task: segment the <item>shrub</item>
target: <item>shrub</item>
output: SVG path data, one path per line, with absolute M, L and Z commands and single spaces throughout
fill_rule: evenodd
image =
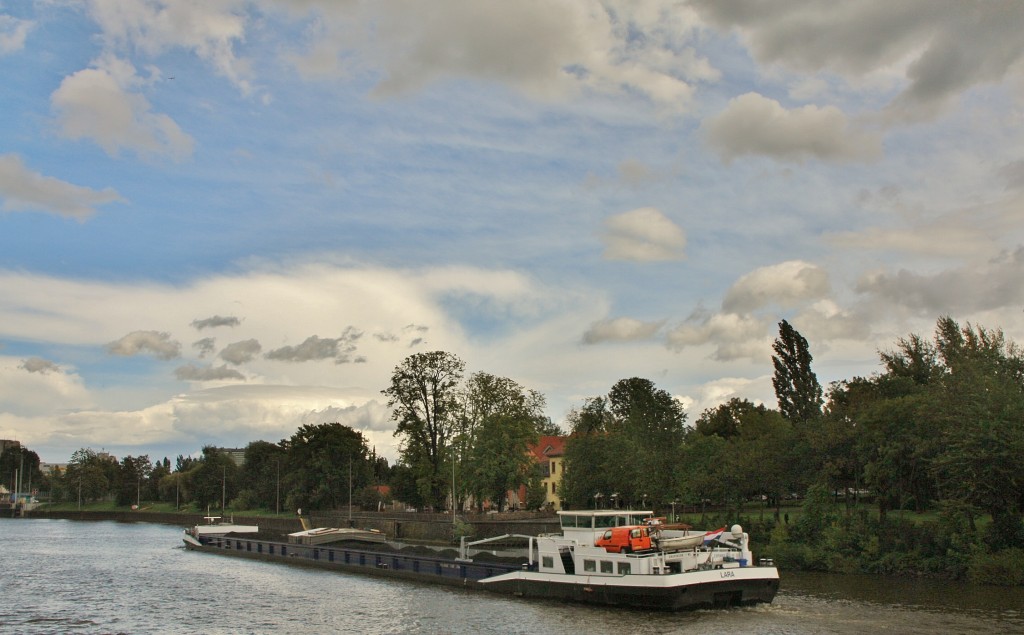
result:
M 1015 586 L 1024 584 L 1024 549 L 1016 548 L 1011 548 L 992 553 L 978 553 L 971 559 L 968 570 L 969 579 L 974 583 L 1003 586 Z

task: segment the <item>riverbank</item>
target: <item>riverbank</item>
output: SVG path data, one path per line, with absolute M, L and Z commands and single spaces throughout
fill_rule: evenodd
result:
M 307 515 L 313 527 L 354 527 L 379 530 L 391 539 L 440 544 L 455 544 L 462 535 L 477 539 L 509 534 L 535 535 L 560 531 L 557 516 L 551 514 L 517 513 L 497 515 L 477 514 L 459 516 L 454 523 L 451 515 L 423 513 L 396 513 L 332 511 L 322 512 L 316 511 Z M 186 527 L 205 523 L 206 513 L 168 511 L 112 509 L 66 510 L 42 508 L 26 513 L 25 518 L 50 518 L 89 521 L 143 522 L 165 524 Z M 226 515 L 272 532 L 289 533 L 303 530 L 298 516 L 248 514 L 230 512 Z

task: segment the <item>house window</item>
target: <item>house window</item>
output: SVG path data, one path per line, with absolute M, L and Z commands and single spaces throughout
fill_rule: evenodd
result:
M 552 475 L 556 473 L 556 465 L 555 461 L 551 461 L 551 468 L 550 466 L 551 473 Z
M 584 560 L 584 572 L 596 572 L 596 561 L 592 560 Z
M 600 561 L 600 569 L 601 573 L 605 573 L 609 574 L 613 573 L 613 562 L 609 561 Z
M 557 489 L 557 483 L 553 482 L 552 483 L 552 494 L 555 494 Z

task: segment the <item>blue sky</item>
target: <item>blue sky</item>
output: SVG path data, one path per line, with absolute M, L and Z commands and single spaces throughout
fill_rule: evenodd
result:
M 1018 2 L 651 0 L 482 1 L 176 0 L 0 1 L 0 364 L 0 438 L 18 438 L 47 461 L 60 462 L 81 446 L 155 458 L 287 437 L 301 424 L 340 421 L 364 431 L 382 454 L 394 458 L 396 439 L 381 395 L 395 366 L 415 351 L 446 350 L 465 359 L 468 371 L 504 375 L 544 394 L 554 421 L 622 378 L 646 377 L 684 402 L 690 417 L 733 396 L 773 404 L 770 355 L 779 319 L 788 319 L 808 338 L 823 383 L 876 371 L 877 352 L 912 332 L 930 336 L 939 315 L 1003 330 L 1024 342 L 1024 5 Z

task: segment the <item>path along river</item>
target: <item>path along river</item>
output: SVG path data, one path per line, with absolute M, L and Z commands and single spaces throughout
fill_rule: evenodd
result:
M 181 548 L 181 528 L 155 524 L 19 519 L 0 519 L 0 633 L 34 634 L 97 633 L 280 633 L 291 635 L 314 633 L 506 633 L 576 635 L 652 633 L 662 634 L 765 633 L 1024 633 L 1024 588 L 978 587 L 944 582 L 782 572 L 782 589 L 772 606 L 675 614 L 626 611 L 530 600 L 401 581 L 395 581 L 189 552 Z

